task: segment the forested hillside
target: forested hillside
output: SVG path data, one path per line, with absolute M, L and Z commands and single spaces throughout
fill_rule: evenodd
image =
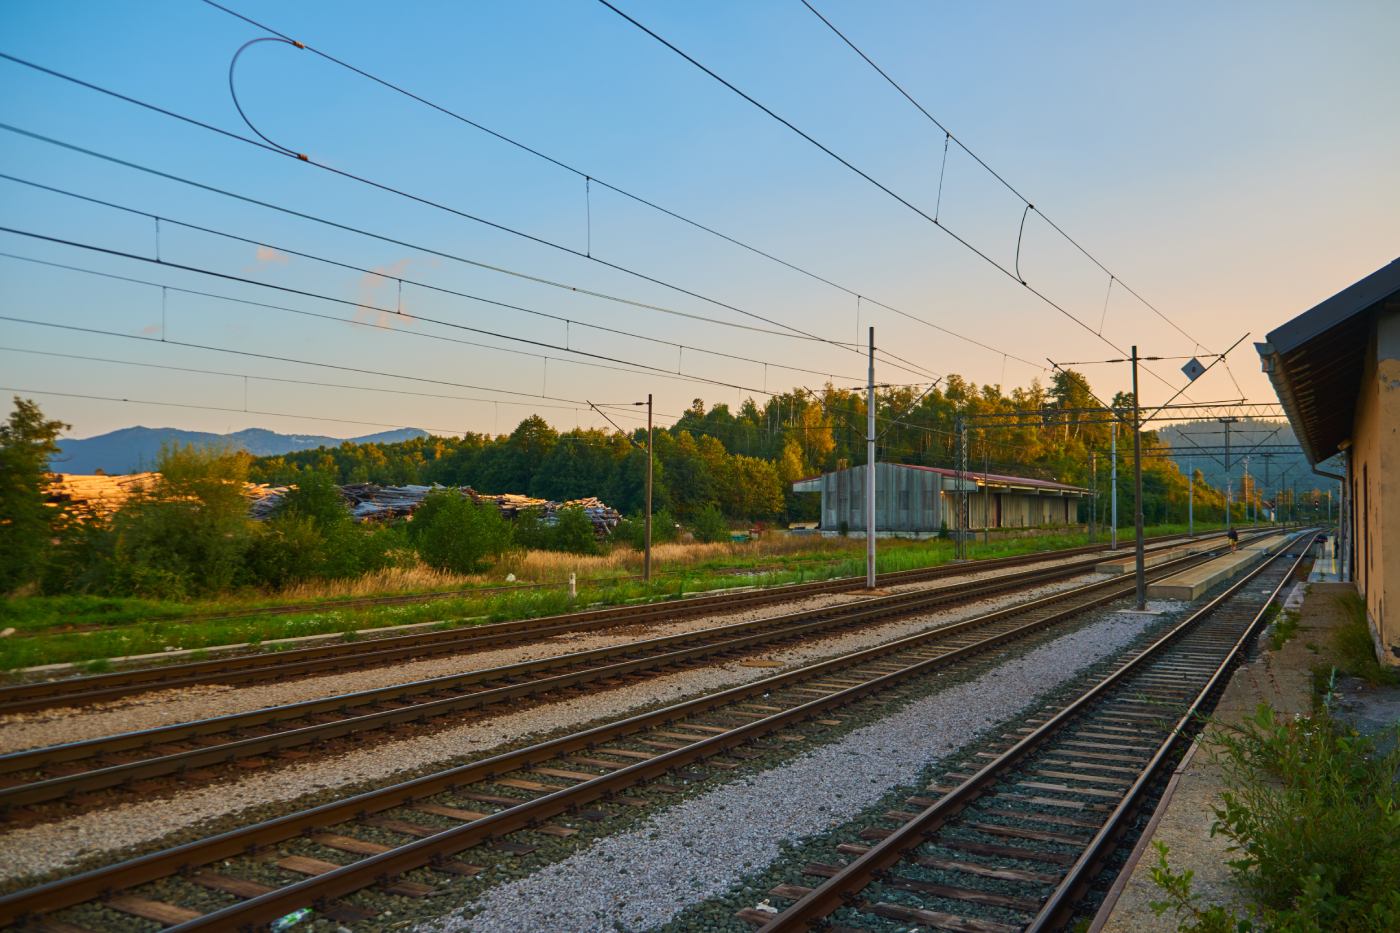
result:
M 865 404 L 864 393 L 828 386 L 816 394 L 803 389 L 769 398 L 762 406 L 748 399 L 737 412 L 724 403 L 707 407 L 699 398 L 672 426 L 656 431 L 656 505 L 683 520 L 714 504 L 731 518 L 800 520 L 815 517 L 816 497 L 790 493 L 792 480 L 865 461 Z M 597 495 L 627 515 L 641 510 L 646 455 L 618 433 L 593 429 L 559 432 L 538 416 L 530 416 L 508 435 L 468 434 L 461 438 L 431 436 L 393 444 L 351 444 L 260 459 L 252 467 L 255 480 L 288 484 L 306 469 L 331 474 L 338 482 L 433 483 L 471 486 L 485 493 L 515 492 L 555 499 Z M 886 461 L 955 467 L 957 415 L 969 416 L 969 468 L 1057 479 L 1108 491 L 1110 428 L 1103 417 L 1078 412 L 1095 404 L 1081 376 L 1071 372 L 1057 374 L 1048 387 L 1037 383 L 1005 393 L 998 385 L 977 386 L 953 375 L 927 395 L 914 388 L 894 387 L 877 392 L 878 458 Z M 1156 433 L 1145 434 L 1144 501 L 1148 521 L 1184 520 L 1188 482 Z M 1221 506 L 1220 483 L 1199 480 L 1195 498 L 1198 516 Z M 1130 491 L 1130 443 L 1120 434 L 1120 495 Z M 976 422 L 977 415 L 1025 413 L 1002 428 Z M 1131 405 L 1131 397 L 1120 393 L 1113 403 Z
M 1323 481 L 1312 473 L 1288 422 L 1244 418 L 1230 425 L 1231 451 L 1231 476 L 1237 489 L 1245 470 L 1258 479 L 1261 489 L 1270 495 L 1281 485 L 1311 490 Z M 1226 472 L 1222 447 L 1224 443 L 1224 426 L 1215 421 L 1201 420 L 1167 426 L 1158 433 L 1173 448 L 1175 460 L 1181 468 L 1199 469 L 1211 485 L 1223 488 Z M 1204 447 L 1211 453 L 1201 452 Z

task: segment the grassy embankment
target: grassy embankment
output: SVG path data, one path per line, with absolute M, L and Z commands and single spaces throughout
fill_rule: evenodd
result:
M 98 596 L 21 596 L 0 600 L 0 629 L 14 628 L 12 635 L 0 639 L 0 671 L 44 664 L 88 662 L 90 669 L 103 670 L 107 658 L 330 633 L 349 633 L 376 627 L 432 622 L 447 626 L 549 615 L 588 605 L 612 605 L 643 600 L 671 598 L 735 586 L 774 585 L 856 575 L 864 572 L 864 540 L 787 535 L 777 531 L 754 543 L 666 544 L 654 548 L 654 579 L 649 588 L 640 583 L 641 553 L 620 547 L 605 555 L 585 556 L 538 551 L 509 555 L 484 575 L 457 575 L 416 567 L 389 570 L 350 580 L 302 585 L 273 593 L 259 591 L 231 594 L 216 600 L 181 602 Z M 878 567 L 883 572 L 935 566 L 954 559 L 954 543 L 948 540 L 881 540 Z M 1074 547 L 1088 543 L 1085 533 L 1050 533 L 971 544 L 972 557 L 979 559 Z M 456 595 L 422 602 L 367 607 L 335 604 L 375 596 L 460 592 Z M 246 610 L 310 605 L 316 610 L 231 617 Z M 570 572 L 578 574 L 578 599 L 570 601 L 565 584 Z M 1158 526 L 1147 529 L 1148 536 L 1185 532 L 1184 526 Z M 1119 542 L 1131 542 L 1130 530 Z

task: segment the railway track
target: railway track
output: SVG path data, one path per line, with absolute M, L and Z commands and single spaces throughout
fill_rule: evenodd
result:
M 838 845 L 832 862 L 807 864 L 799 883 L 777 886 L 771 896 L 792 903 L 775 916 L 749 908 L 740 915 L 768 933 L 818 929 L 886 929 L 890 922 L 972 933 L 1014 933 L 1065 928 L 1115 849 L 1120 845 L 1155 786 L 1183 752 L 1252 635 L 1259 630 L 1264 612 L 1304 559 L 1307 537 L 1267 560 L 1063 709 L 1027 724 L 972 774 L 955 774 L 886 817 L 893 829 L 868 829 L 852 841 Z
M 0 819 L 15 817 L 14 809 L 155 779 L 203 781 L 217 776 L 208 768 L 319 745 L 348 736 L 359 743 L 368 732 L 422 724 L 498 704 L 596 686 L 612 687 L 695 663 L 713 663 L 863 624 L 868 625 L 1074 576 L 1092 569 L 1098 558 L 1009 573 L 989 580 L 959 581 L 919 590 L 574 653 L 111 736 L 0 755 Z M 1177 570 L 1190 559 L 1171 563 Z
M 346 897 L 373 886 L 379 896 L 429 897 L 447 877 L 474 874 L 483 867 L 463 858 L 489 859 L 499 848 L 528 851 L 532 839 L 576 833 L 566 822 L 601 818 L 639 802 L 633 794 L 639 789 L 666 791 L 665 778 L 692 780 L 762 755 L 765 741 L 792 737 L 798 729 L 839 727 L 843 707 L 897 694 L 929 673 L 977 663 L 980 656 L 1133 592 L 1132 578 L 1103 581 L 608 724 L 125 861 L 0 897 L 0 924 L 64 925 L 65 930 L 106 929 L 142 916 L 183 930 L 240 928 L 267 924 L 297 909 L 314 905 L 320 915 L 346 923 L 375 914 Z M 1153 577 L 1179 568 L 1153 568 Z
M 201 661 L 161 665 L 93 675 L 0 686 L 0 715 L 55 707 L 107 701 L 142 692 L 205 684 L 244 684 L 340 672 L 527 642 L 565 633 L 595 630 L 753 608 L 822 594 L 848 592 L 864 588 L 864 578 L 835 579 L 578 612 L 552 616 L 309 647 L 283 651 L 235 655 Z M 879 585 L 892 586 L 1024 565 L 1085 554 L 1102 554 L 1106 549 L 1097 545 L 880 574 Z M 1180 543 L 1180 538 L 1153 539 L 1154 550 Z

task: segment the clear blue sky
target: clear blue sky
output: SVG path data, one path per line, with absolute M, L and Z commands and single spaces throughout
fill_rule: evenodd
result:
M 966 143 L 1119 276 L 1210 350 L 1268 330 L 1400 254 L 1400 57 L 1400 7 L 1393 3 L 949 4 L 823 0 L 816 5 Z M 606 180 L 998 350 L 992 352 L 867 305 L 859 322 L 877 326 L 877 343 L 933 372 L 1022 386 L 1041 373 L 996 351 L 1037 361 L 1100 359 L 1115 352 L 935 229 L 596 3 L 298 3 L 228 0 L 231 7 Z M 348 436 L 390 425 L 503 432 L 536 408 L 561 428 L 602 421 L 568 401 L 547 409 L 520 397 L 0 321 L 0 346 L 185 367 L 180 372 L 0 351 L 0 386 L 243 409 L 368 421 L 368 425 L 32 395 L 81 437 L 132 424 L 227 431 L 251 426 Z M 280 44 L 259 43 L 242 58 L 239 96 L 263 132 L 313 158 L 574 248 L 586 247 L 587 207 L 582 180 L 313 56 Z M 675 310 L 744 322 L 735 312 L 0 61 L 0 120 L 124 159 L 460 256 Z M 619 5 L 931 214 L 937 200 L 944 137 L 797 2 L 629 3 Z M 864 377 L 863 360 L 835 347 L 703 323 L 545 286 L 317 225 L 0 132 L 0 171 L 246 237 L 618 330 L 814 370 L 846 385 Z M 168 339 L 572 400 L 628 401 L 654 391 L 659 412 L 677 413 L 694 398 L 735 404 L 749 392 L 691 381 L 578 366 L 567 354 L 399 319 L 392 332 L 168 291 L 162 332 Z M 0 8 L 0 49 L 247 136 L 226 87 L 229 57 L 259 30 L 194 0 L 130 3 L 11 0 Z M 848 342 L 858 335 L 855 299 L 594 187 L 590 204 L 593 254 L 815 334 Z M 754 388 L 816 387 L 827 378 L 661 346 L 404 286 L 405 311 Z M 160 338 L 163 318 L 159 289 L 0 258 L 0 314 Z M 1021 248 L 1022 275 L 1117 344 L 1164 356 L 1194 352 L 1193 344 L 1117 288 L 1104 312 L 1107 277 L 1031 215 Z M 369 304 L 396 306 L 396 283 L 167 225 L 159 241 L 162 258 Z M 0 180 L 3 225 L 148 256 L 157 248 L 153 222 Z M 954 148 L 944 177 L 940 217 L 954 232 L 1011 266 L 1023 206 Z M 0 251 L 378 324 L 378 313 L 0 233 Z M 1232 358 L 1234 375 L 1252 400 L 1274 400 L 1248 340 Z M 293 385 L 241 374 L 497 399 L 503 404 Z M 1230 378 L 1216 370 L 1192 389 L 1198 401 L 1235 396 Z M 1102 395 L 1125 387 L 1125 371 L 1087 370 Z M 1145 378 L 1143 398 L 1162 400 L 1169 390 Z M 882 366 L 880 379 L 904 383 L 916 377 Z M 447 334 L 498 350 L 424 338 Z

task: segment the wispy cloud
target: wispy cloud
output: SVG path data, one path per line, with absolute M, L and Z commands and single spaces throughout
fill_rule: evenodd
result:
M 255 247 L 254 262 L 243 269 L 245 273 L 255 271 L 259 266 L 274 265 L 286 265 L 292 260 L 289 255 L 271 247 L 259 244 Z
M 387 265 L 377 267 L 362 276 L 359 283 L 359 303 L 354 318 L 357 323 L 371 323 L 384 326 L 392 326 L 395 320 L 411 319 L 406 302 L 402 301 L 398 279 L 414 261 L 410 258 L 403 258 Z M 381 310 L 383 308 L 398 308 L 403 314 L 394 314 Z

